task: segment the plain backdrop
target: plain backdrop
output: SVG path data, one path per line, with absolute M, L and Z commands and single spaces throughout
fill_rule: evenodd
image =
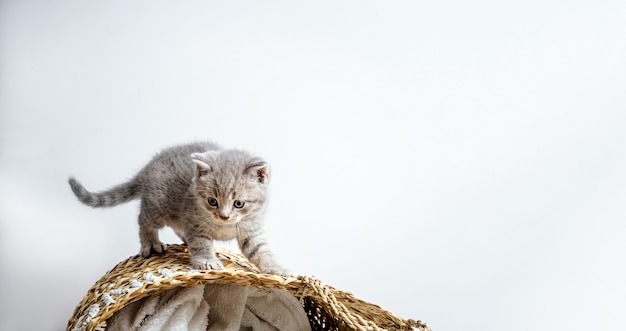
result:
M 279 259 L 295 273 L 314 276 L 406 318 L 422 319 L 435 330 L 625 330 L 626 322 L 626 2 L 622 1 L 476 1 L 218 1 L 0 1 L 0 330 L 62 330 L 82 296 L 111 266 L 138 252 L 137 201 L 110 209 L 91 209 L 76 201 L 66 181 L 75 174 L 89 190 L 102 190 L 130 178 L 160 149 L 175 144 L 204 139 L 254 152 L 270 162 L 272 191 L 267 224 L 268 236 Z M 161 232 L 165 242 L 180 242 L 169 229 Z

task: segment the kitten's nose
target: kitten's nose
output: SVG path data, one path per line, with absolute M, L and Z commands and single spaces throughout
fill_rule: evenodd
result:
M 230 215 L 224 215 L 220 213 L 219 215 L 220 219 L 224 220 L 228 220 L 230 217 Z

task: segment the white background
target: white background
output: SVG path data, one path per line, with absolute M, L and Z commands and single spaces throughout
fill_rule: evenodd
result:
M 247 149 L 265 157 L 272 165 L 272 198 L 267 225 L 270 239 L 281 261 L 295 273 L 311 275 L 407 318 L 424 320 L 435 330 L 626 330 L 626 130 L 626 1 L 478 1 L 318 1 L 309 3 L 245 1 L 230 2 L 90 1 L 1 1 L 0 6 L 0 330 L 61 330 L 90 286 L 117 262 L 138 252 L 137 202 L 105 210 L 93 210 L 76 201 L 65 180 L 75 174 L 91 190 L 101 190 L 128 179 L 162 147 L 205 138 L 227 146 Z M 169 231 L 162 232 L 166 242 L 179 242 Z

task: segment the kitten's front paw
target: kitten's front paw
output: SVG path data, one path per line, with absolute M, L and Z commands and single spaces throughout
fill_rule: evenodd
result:
M 193 268 L 199 270 L 223 270 L 224 268 L 220 261 L 216 258 L 212 259 L 202 258 L 193 258 L 192 257 L 191 262 Z
M 163 254 L 164 253 L 166 249 L 166 245 L 159 241 L 158 241 L 144 245 L 142 245 L 140 252 L 141 256 L 145 258 L 149 257 L 153 253 L 159 254 Z
M 280 276 L 287 277 L 291 275 L 290 271 L 280 266 L 274 265 L 269 265 L 271 266 L 266 266 L 259 268 L 262 273 L 271 274 Z

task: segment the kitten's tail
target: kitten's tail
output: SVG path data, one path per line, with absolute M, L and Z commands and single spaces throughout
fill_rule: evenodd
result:
M 68 181 L 72 190 L 78 199 L 85 204 L 94 207 L 111 207 L 138 198 L 140 194 L 139 186 L 134 179 L 128 182 L 121 184 L 103 192 L 93 193 L 86 190 L 83 185 L 71 176 Z

